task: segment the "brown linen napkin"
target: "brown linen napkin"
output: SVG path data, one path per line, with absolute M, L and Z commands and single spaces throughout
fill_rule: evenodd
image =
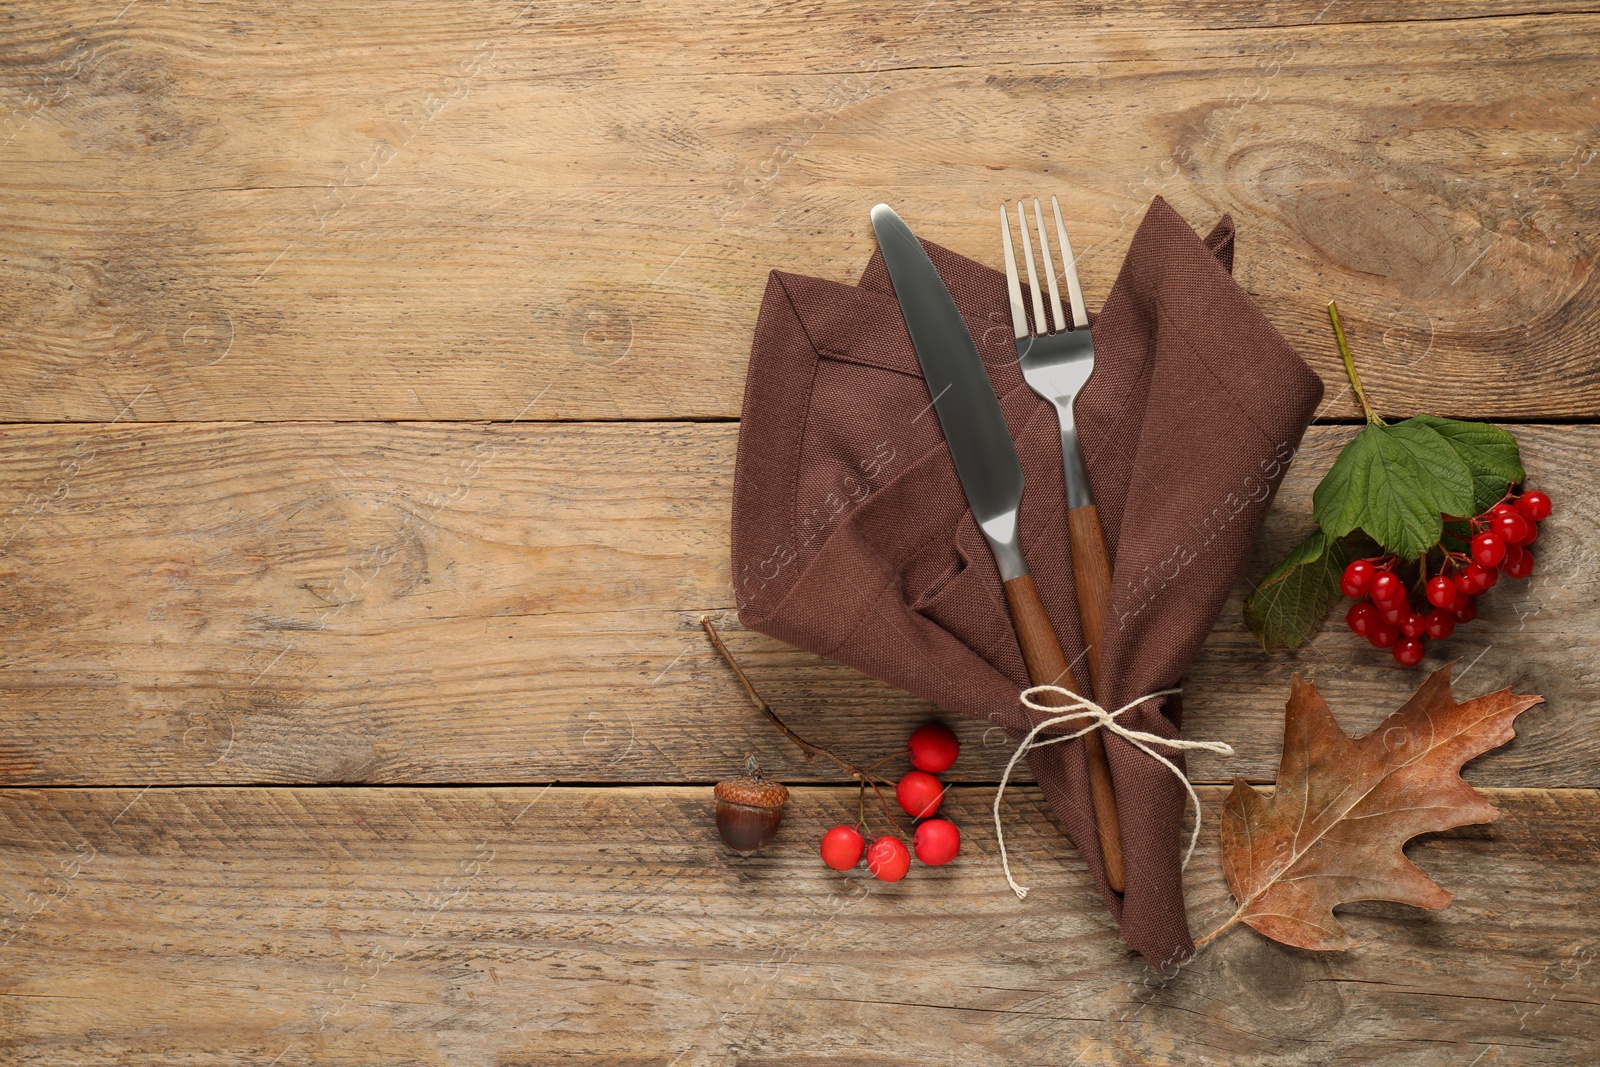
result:
M 741 423 L 733 501 L 732 563 L 740 620 L 753 629 L 848 665 L 950 709 L 993 721 L 1018 739 L 1033 722 L 1017 696 L 1029 683 L 992 557 L 969 511 L 881 256 L 875 252 L 858 286 L 772 271 L 755 332 Z M 1136 232 L 1112 293 L 1093 325 L 1097 368 L 1076 404 L 1082 449 L 1113 562 L 1113 591 L 1102 665 L 1107 691 L 1095 696 L 1107 710 L 1177 683 L 1216 620 L 1322 392 L 1322 385 L 1232 279 L 1233 226 L 1225 216 L 1204 241 L 1159 197 Z M 1061 825 L 1077 844 L 1127 942 L 1161 968 L 1192 955 L 1180 873 L 1185 793 L 1172 773 L 1113 734 L 1105 738 L 1119 804 L 1127 867 L 1126 895 L 1112 893 L 1101 868 L 1081 739 L 1029 752 L 1029 763 Z M 1027 388 L 1017 367 L 1003 274 L 929 243 L 926 247 L 978 343 L 1021 457 L 1026 483 L 1021 512 L 1022 548 L 1069 660 L 1082 652 L 1067 537 L 1059 435 L 1053 408 Z M 1182 710 L 1176 698 L 1146 703 L 1118 720 L 1130 728 L 1176 738 Z

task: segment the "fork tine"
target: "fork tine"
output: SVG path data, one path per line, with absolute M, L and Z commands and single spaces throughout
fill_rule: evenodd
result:
M 1028 336 L 1027 317 L 1017 270 L 1014 250 L 1009 229 L 1009 221 L 1006 207 L 1002 204 L 999 209 L 1001 230 L 1011 316 L 1014 328 L 1014 336 L 1020 339 Z
M 1051 197 L 1058 238 L 1065 267 L 1065 275 L 1075 328 L 1087 326 L 1088 320 L 1075 263 L 1075 258 L 1063 222 L 1056 195 Z
M 1041 257 L 1048 286 L 1053 316 L 1053 324 L 1048 332 L 1057 332 L 1067 329 L 1069 325 L 1063 310 L 1053 261 L 1043 219 L 1040 201 L 1036 196 L 1033 203 L 1035 219 L 1039 240 Z
M 1047 322 L 1042 295 L 1037 276 L 1028 225 L 1023 203 L 1018 200 L 1017 210 L 1027 274 L 1032 300 L 1035 332 L 1042 335 L 1051 332 Z

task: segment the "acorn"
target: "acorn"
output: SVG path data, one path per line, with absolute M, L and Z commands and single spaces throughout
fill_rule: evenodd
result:
M 784 806 L 790 792 L 783 784 L 766 780 L 761 776 L 755 759 L 752 755 L 746 761 L 746 773 L 738 777 L 719 781 L 714 788 L 716 822 L 720 836 L 729 847 L 742 855 L 748 855 L 762 848 L 774 838 L 780 826 Z

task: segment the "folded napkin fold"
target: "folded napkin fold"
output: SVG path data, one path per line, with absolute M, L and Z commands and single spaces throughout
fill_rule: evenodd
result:
M 881 256 L 875 252 L 856 286 L 773 271 L 752 346 L 736 463 L 732 533 L 733 576 L 740 619 L 747 627 L 848 665 L 952 710 L 994 722 L 1018 739 L 1039 719 L 1018 701 L 1030 681 L 1009 618 L 996 565 L 970 513 Z M 1203 240 L 1159 197 L 1140 224 L 1106 305 L 1093 321 L 1096 370 L 1076 403 L 1081 446 L 1113 563 L 1113 591 L 1102 659 L 1101 705 L 1112 707 L 1177 684 L 1217 618 L 1322 393 L 1322 385 L 1231 277 L 1235 231 L 1226 215 Z M 1159 967 L 1171 966 L 1194 951 L 1183 905 L 1184 790 L 1170 771 L 1116 736 L 1106 736 L 1126 850 L 1126 893 L 1111 892 L 1102 870 L 1081 739 L 1030 751 L 1029 764 L 1062 827 L 1076 843 L 1127 942 Z M 1016 360 L 1003 274 L 928 243 L 988 369 L 1023 464 L 1026 484 L 1020 515 L 1022 549 L 1069 660 L 1082 650 L 1069 555 L 1059 434 L 1053 408 L 1024 385 Z M 1133 729 L 1176 738 L 1182 716 L 1178 697 L 1148 701 L 1119 720 Z

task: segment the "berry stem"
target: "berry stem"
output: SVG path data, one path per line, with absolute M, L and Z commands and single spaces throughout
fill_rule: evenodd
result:
M 888 757 L 867 768 L 862 768 L 839 757 L 827 749 L 808 740 L 788 726 L 761 695 L 726 645 L 708 615 L 701 615 L 700 622 L 712 645 L 736 675 L 755 708 L 787 738 L 803 751 L 808 762 L 820 755 L 860 782 L 863 790 L 870 784 L 890 822 L 903 837 L 904 832 L 895 818 L 881 789 L 870 771 L 886 761 Z
M 867 772 L 873 771 L 892 760 L 902 753 L 894 752 L 879 759 L 865 768 Z
M 1369 424 L 1385 425 L 1385 421 L 1375 413 L 1368 402 L 1363 386 L 1356 369 L 1342 326 L 1335 302 L 1329 301 L 1328 310 L 1335 334 L 1338 347 L 1349 379 L 1362 409 Z

